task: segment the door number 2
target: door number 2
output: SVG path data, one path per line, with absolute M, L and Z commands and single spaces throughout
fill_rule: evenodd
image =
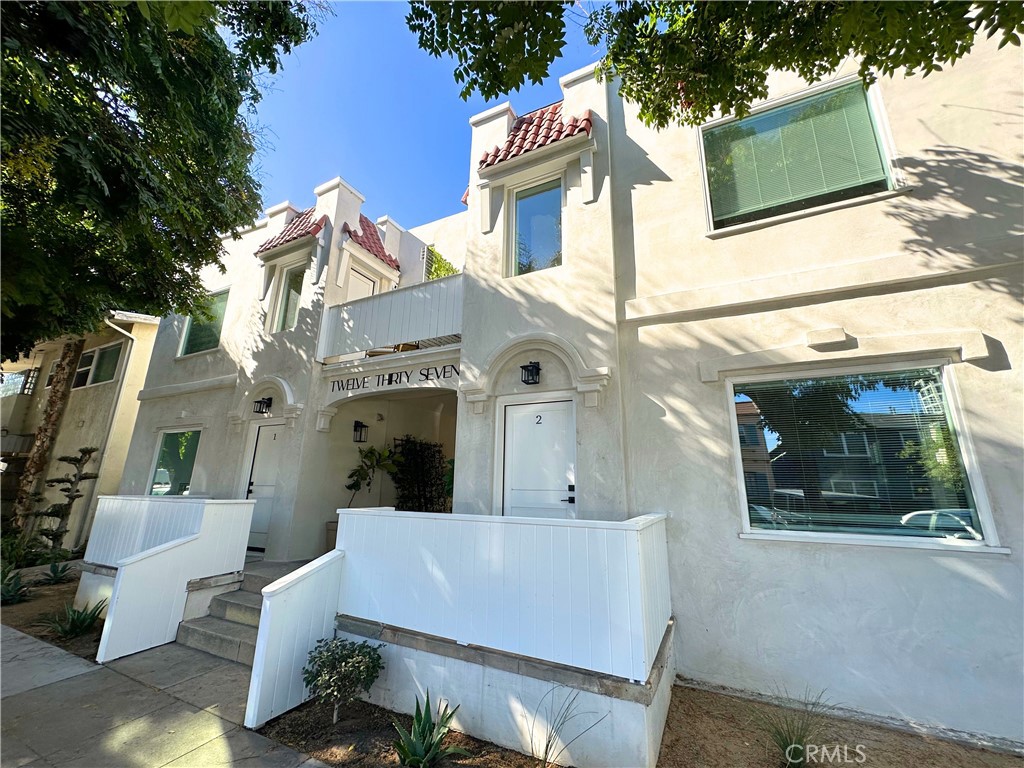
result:
M 542 415 L 536 415 L 535 418 L 536 419 L 535 423 L 539 425 L 540 424 L 542 424 Z

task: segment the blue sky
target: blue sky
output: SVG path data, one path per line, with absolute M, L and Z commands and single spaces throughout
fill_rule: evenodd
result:
M 285 58 L 283 70 L 268 80 L 256 117 L 264 132 L 254 171 L 261 184 L 265 208 L 287 199 L 300 207 L 313 204 L 313 187 L 340 174 L 367 198 L 362 210 L 373 220 L 386 213 L 407 228 L 464 210 L 460 200 L 466 187 L 469 170 L 469 117 L 507 98 L 519 114 L 561 99 L 557 78 L 599 58 L 598 52 L 587 44 L 577 23 L 569 21 L 564 55 L 552 65 L 552 76 L 539 86 L 526 86 L 502 99 L 486 102 L 477 95 L 464 102 L 452 75 L 454 64 L 449 58 L 435 59 L 420 49 L 404 21 L 406 2 L 343 2 L 330 5 L 335 14 L 319 25 L 319 35 Z

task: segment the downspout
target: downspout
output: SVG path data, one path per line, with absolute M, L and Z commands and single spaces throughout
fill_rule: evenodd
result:
M 105 317 L 104 324 L 127 338 L 127 349 L 123 359 L 121 381 L 111 407 L 107 426 L 99 452 L 100 464 L 96 469 L 96 474 L 100 474 L 109 438 L 123 394 L 127 384 L 128 368 L 134 346 L 137 340 L 135 336 L 114 324 Z M 89 512 L 95 497 L 100 478 L 98 476 L 87 496 L 86 513 L 82 516 L 75 532 L 76 547 L 80 545 L 82 535 L 92 518 Z

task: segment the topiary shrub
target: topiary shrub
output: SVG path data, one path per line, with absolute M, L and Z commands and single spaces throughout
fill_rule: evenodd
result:
M 305 685 L 320 702 L 333 704 L 333 723 L 337 724 L 339 708 L 356 700 L 361 693 L 368 692 L 382 670 L 384 665 L 379 649 L 384 645 L 373 646 L 364 641 L 359 643 L 338 638 L 320 640 L 309 654 L 307 664 L 302 671 L 302 678 Z

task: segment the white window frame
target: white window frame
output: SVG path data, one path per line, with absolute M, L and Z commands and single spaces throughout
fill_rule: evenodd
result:
M 870 445 L 866 431 L 849 431 L 840 433 L 839 438 L 842 449 L 841 451 L 830 451 L 827 449 L 822 449 L 823 455 L 829 457 L 843 457 L 868 458 L 871 456 Z M 864 452 L 852 452 L 847 437 L 849 435 L 859 435 L 863 442 Z
M 741 448 L 757 448 L 761 446 L 761 442 L 757 438 L 757 432 L 759 429 L 758 424 L 745 423 L 737 425 L 737 437 Z M 751 442 L 744 443 L 743 438 L 743 428 L 754 430 L 754 440 Z
M 818 214 L 906 194 L 912 190 L 898 161 L 898 153 L 877 81 L 867 88 L 866 97 L 869 113 L 880 147 L 890 189 L 752 221 L 715 229 L 714 224 L 703 136 L 708 130 L 751 117 L 832 90 L 842 88 L 860 80 L 859 74 L 851 74 L 758 104 L 743 119 L 730 115 L 717 118 L 703 124 L 695 131 L 705 205 L 706 225 L 705 237 L 712 239 L 743 233 Z
M 157 440 L 145 486 L 143 490 L 143 495 L 150 496 L 157 467 L 162 447 L 164 436 L 168 434 L 174 434 L 193 431 L 199 433 L 199 444 L 193 466 L 193 471 L 190 477 L 190 497 L 191 495 L 191 487 L 196 468 L 199 464 L 200 454 L 203 444 L 201 438 L 206 428 L 206 424 L 186 424 L 180 426 L 160 427 L 155 430 Z
M 191 358 L 202 355 L 214 353 L 220 349 L 222 344 L 224 327 L 223 323 L 226 323 L 227 313 L 227 304 L 225 304 L 225 317 L 218 335 L 218 341 L 217 345 L 206 349 L 186 354 L 184 350 L 193 324 L 193 315 L 188 315 L 186 319 L 186 325 L 179 341 L 176 359 Z M 214 290 L 208 292 L 211 299 L 222 294 L 228 294 L 228 300 L 230 300 L 230 294 L 231 286 L 227 286 Z
M 822 366 L 799 368 L 781 368 L 771 373 L 748 375 L 739 374 L 725 378 L 726 411 L 731 429 L 734 461 L 734 478 L 738 492 L 740 525 L 739 538 L 748 540 L 801 542 L 817 544 L 839 544 L 1008 555 L 1012 550 L 1001 546 L 984 481 L 978 468 L 977 457 L 970 431 L 963 417 L 964 410 L 956 380 L 954 361 L 949 358 L 924 358 L 915 360 L 869 365 Z M 939 368 L 949 417 L 960 447 L 961 457 L 971 490 L 984 538 L 980 540 L 946 539 L 893 535 L 761 529 L 750 526 L 742 459 L 742 449 L 739 444 L 735 408 L 735 385 L 739 384 L 795 378 L 813 378 L 862 373 L 886 373 L 922 368 Z
M 507 186 L 505 194 L 505 211 L 504 264 L 503 277 L 507 279 L 524 277 L 544 273 L 566 266 L 566 255 L 564 238 L 565 230 L 564 224 L 567 199 L 567 187 L 566 170 L 563 168 L 558 171 L 539 174 Z M 519 274 L 515 272 L 518 258 L 516 244 L 517 207 L 516 202 L 517 194 L 557 180 L 560 186 L 560 206 L 559 210 L 562 263 L 555 267 L 549 267 L 529 273 Z
M 289 328 L 281 327 L 284 316 L 284 309 L 283 305 L 288 276 L 297 270 L 301 271 L 303 276 L 299 302 L 299 312 L 302 308 L 302 299 L 306 292 L 306 283 L 305 274 L 310 266 L 309 254 L 305 253 L 301 257 L 289 259 L 276 265 L 276 272 L 273 279 L 274 285 L 271 294 L 271 301 L 267 315 L 267 332 L 272 335 L 292 330 L 295 326 Z M 298 313 L 295 320 L 298 325 Z
M 84 350 L 80 356 L 71 375 L 72 379 L 72 391 L 110 383 L 119 380 L 124 363 L 123 347 L 124 341 L 115 342 Z M 101 351 L 116 346 L 122 347 L 122 351 L 118 358 L 118 362 L 112 378 L 101 382 L 94 381 L 98 359 Z M 81 358 L 89 353 L 93 353 L 93 358 L 88 368 L 89 373 L 85 384 L 78 386 L 74 386 L 74 380 L 80 372 L 87 369 L 80 366 Z
M 872 496 L 877 498 L 879 497 L 878 484 L 875 480 L 855 479 L 833 479 L 829 481 L 832 492 L 839 493 L 846 493 L 856 495 Z M 849 484 L 852 490 L 848 491 L 843 491 L 836 488 L 836 483 L 841 484 Z M 865 493 L 861 488 L 868 485 L 871 485 L 871 493 Z

